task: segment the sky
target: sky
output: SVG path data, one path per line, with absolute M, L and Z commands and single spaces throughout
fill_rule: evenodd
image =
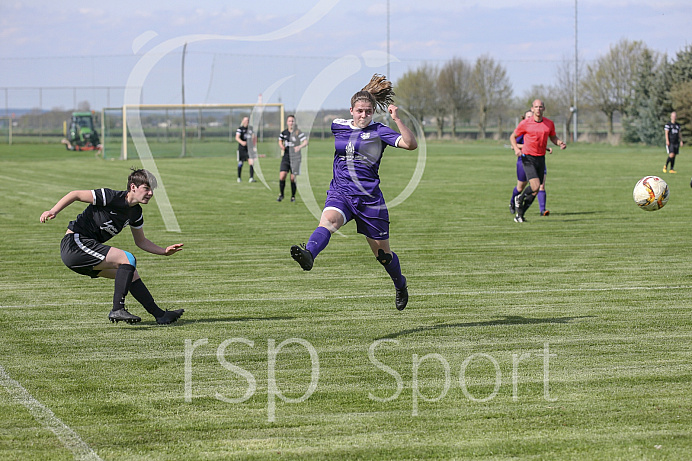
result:
M 257 101 L 285 103 L 287 110 L 347 108 L 352 94 L 366 84 L 373 73 L 388 73 L 392 82 L 425 63 L 439 67 L 452 58 L 461 58 L 473 63 L 479 56 L 488 55 L 507 69 L 515 96 L 530 98 L 532 85 L 554 85 L 557 65 L 575 56 L 575 3 L 578 58 L 581 68 L 595 61 L 621 39 L 640 40 L 652 49 L 667 54 L 670 59 L 692 43 L 692 3 L 688 0 L 550 0 L 490 0 L 480 1 L 458 0 L 314 0 L 198 1 L 155 0 L 139 1 L 1 0 L 0 13 L 0 110 L 10 107 L 73 108 L 76 102 L 89 101 L 92 109 L 118 107 L 125 103 L 174 104 L 182 102 L 183 48 L 186 42 L 184 67 L 185 103 L 253 103 Z

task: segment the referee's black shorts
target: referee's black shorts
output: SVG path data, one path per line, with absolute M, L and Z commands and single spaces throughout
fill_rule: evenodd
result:
M 526 176 L 527 180 L 535 178 L 539 179 L 540 183 L 544 183 L 544 177 L 546 169 L 545 156 L 522 155 L 522 163 Z
M 111 247 L 103 244 L 93 239 L 86 238 L 77 233 L 67 233 L 63 238 L 61 242 L 61 259 L 68 268 L 80 274 L 89 276 L 97 279 L 99 272 L 92 268 L 103 261 Z

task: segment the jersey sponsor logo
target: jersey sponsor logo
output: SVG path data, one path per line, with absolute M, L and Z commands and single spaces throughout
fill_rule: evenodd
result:
M 349 141 L 349 142 L 345 149 L 346 154 L 346 158 L 349 160 L 353 160 L 354 159 L 355 147 L 352 142 Z
M 361 139 L 365 140 L 370 138 L 371 134 L 370 132 L 362 132 L 360 135 Z
M 119 231 L 115 225 L 114 225 L 112 220 L 106 222 L 101 226 L 100 227 L 101 230 L 105 231 L 111 235 L 113 236 L 118 235 Z M 124 223 L 123 228 L 127 226 L 129 223 L 129 219 Z

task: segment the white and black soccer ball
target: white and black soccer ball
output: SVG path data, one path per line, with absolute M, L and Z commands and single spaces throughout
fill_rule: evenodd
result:
M 637 182 L 633 191 L 633 198 L 638 207 L 646 211 L 655 211 L 663 207 L 667 203 L 669 196 L 669 188 L 666 182 L 658 176 L 646 176 Z

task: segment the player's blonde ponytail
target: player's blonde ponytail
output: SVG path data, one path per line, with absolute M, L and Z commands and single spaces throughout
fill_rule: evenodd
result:
M 393 103 L 393 97 L 395 94 L 393 90 L 391 82 L 387 80 L 386 76 L 378 74 L 374 74 L 369 83 L 360 91 L 353 95 L 351 99 L 351 107 L 353 108 L 356 102 L 360 100 L 369 101 L 375 110 L 379 110 L 386 111 L 389 105 Z

